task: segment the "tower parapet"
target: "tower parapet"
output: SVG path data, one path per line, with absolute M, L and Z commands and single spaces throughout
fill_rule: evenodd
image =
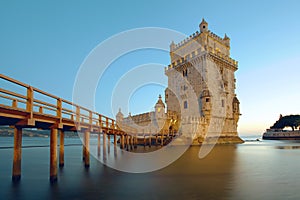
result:
M 175 60 L 164 69 L 166 70 L 174 68 L 175 68 L 183 64 L 184 63 L 192 61 L 195 58 L 200 56 L 198 55 L 203 55 L 204 52 L 206 52 L 210 54 L 214 58 L 223 60 L 225 62 L 236 70 L 238 69 L 238 61 L 237 61 L 226 55 L 210 47 L 209 47 L 204 51 L 201 49 L 196 49 L 196 50 L 191 52 L 183 57 L 179 58 L 176 60 Z
M 221 55 L 221 57 L 229 57 L 228 60 L 234 60 L 230 58 L 230 38 L 226 35 L 222 38 L 208 29 L 208 23 L 203 19 L 199 26 L 200 31 L 201 32 L 197 31 L 178 43 L 177 44 L 172 41 L 170 47 L 171 63 L 178 61 L 181 57 L 185 58 L 187 57 L 191 57 L 192 52 L 195 51 L 201 52 L 208 51 L 211 53 Z

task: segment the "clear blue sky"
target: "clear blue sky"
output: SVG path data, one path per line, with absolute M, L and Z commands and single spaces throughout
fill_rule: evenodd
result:
M 188 35 L 197 31 L 199 22 L 204 17 L 209 24 L 209 29 L 222 37 L 226 32 L 231 39 L 231 56 L 239 62 L 239 69 L 236 74 L 237 82 L 237 94 L 240 100 L 242 114 L 239 125 L 239 130 L 241 134 L 260 133 L 271 125 L 278 118 L 279 114 L 300 114 L 300 86 L 299 82 L 300 70 L 300 1 L 218 1 L 161 1 L 157 0 L 147 1 L 32 1 L 15 1 L 1 0 L 0 5 L 0 71 L 4 74 L 67 99 L 71 100 L 74 81 L 78 70 L 82 62 L 92 49 L 101 42 L 113 35 L 132 28 L 151 27 L 160 27 L 172 29 Z M 168 53 L 150 50 L 130 54 L 116 61 L 112 72 L 120 76 L 132 67 L 145 63 L 153 62 L 168 65 L 169 61 Z M 163 94 L 164 88 L 157 86 L 138 89 L 130 101 L 130 108 L 134 114 L 149 110 L 156 101 L 159 93 Z M 97 111 L 112 116 L 110 102 L 105 96 L 110 96 L 115 80 L 107 78 L 105 84 L 100 82 L 99 88 L 101 92 L 97 92 Z

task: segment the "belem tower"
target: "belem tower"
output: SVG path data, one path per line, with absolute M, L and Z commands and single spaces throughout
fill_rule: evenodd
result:
M 241 143 L 244 141 L 239 138 L 237 131 L 238 122 L 240 115 L 239 104 L 240 104 L 235 92 L 236 85 L 235 72 L 238 68 L 238 62 L 234 60 L 230 57 L 230 38 L 226 35 L 222 38 L 211 32 L 208 28 L 208 23 L 203 19 L 199 26 L 199 30 L 177 44 L 171 41 L 170 48 L 170 57 L 171 63 L 165 69 L 165 74 L 168 78 L 168 86 L 165 90 L 165 104 L 163 101 L 160 94 L 157 102 L 154 107 L 154 111 L 141 114 L 124 117 L 121 109 L 117 114 L 117 125 L 121 128 L 128 132 L 151 135 L 159 134 L 176 133 L 182 137 L 189 138 L 192 144 L 196 145 L 204 142 L 225 143 Z

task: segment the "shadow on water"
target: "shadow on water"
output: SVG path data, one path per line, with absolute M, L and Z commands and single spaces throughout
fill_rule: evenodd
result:
M 57 193 L 55 198 L 76 198 L 81 199 L 83 198 L 94 199 L 98 198 L 103 199 L 131 199 L 133 198 L 142 199 L 221 199 L 226 198 L 230 189 L 230 183 L 232 179 L 232 167 L 234 163 L 235 146 L 216 146 L 210 154 L 202 160 L 198 158 L 199 147 L 192 147 L 178 160 L 166 168 L 151 173 L 137 174 L 126 173 L 114 170 L 98 162 L 94 159 L 91 160 L 93 164 L 90 170 L 78 173 L 75 178 L 70 173 L 76 173 L 75 171 L 67 170 L 64 171 L 64 175 L 60 177 L 59 188 L 51 188 L 53 193 Z M 72 166 L 73 170 L 75 170 L 75 166 Z M 71 183 L 73 185 L 67 185 Z
M 82 148 L 78 146 L 67 146 L 65 149 L 65 164 L 64 168 L 58 169 L 58 182 L 54 184 L 49 184 L 49 148 L 27 148 L 23 150 L 22 169 L 22 180 L 17 184 L 12 184 L 10 175 L 11 171 L 11 164 L 6 165 L 4 171 L 8 174 L 0 185 L 5 191 L 0 192 L 0 197 L 8 197 L 5 199 L 226 199 L 230 194 L 233 175 L 233 170 L 235 163 L 236 146 L 232 145 L 218 145 L 203 159 L 198 158 L 199 147 L 191 147 L 176 161 L 167 167 L 157 171 L 141 174 L 134 174 L 117 171 L 106 166 L 91 156 L 90 168 L 86 169 L 82 160 Z M 108 149 L 103 149 L 100 158 L 105 160 L 105 155 L 115 157 L 122 156 L 122 153 L 116 155 L 113 145 L 108 153 Z M 9 152 L 8 157 L 13 153 Z M 6 149 L 5 151 L 11 151 L 10 149 Z
M 299 190 L 300 184 L 299 180 L 300 174 L 299 144 L 295 142 L 264 141 L 260 142 L 250 142 L 240 145 L 218 145 L 203 159 L 198 158 L 199 147 L 191 147 L 175 162 L 163 169 L 149 173 L 139 174 L 124 173 L 110 168 L 104 165 L 91 155 L 90 168 L 86 169 L 82 160 L 82 146 L 66 146 L 65 151 L 65 163 L 64 168 L 58 170 L 58 182 L 54 184 L 49 184 L 49 148 L 23 148 L 22 153 L 22 179 L 17 185 L 11 182 L 12 159 L 13 155 L 12 149 L 0 149 L 0 199 L 128 199 L 300 199 L 300 194 Z M 122 157 L 123 151 L 115 151 L 116 147 L 110 146 L 110 154 L 106 148 L 101 148 L 99 159 L 117 158 Z

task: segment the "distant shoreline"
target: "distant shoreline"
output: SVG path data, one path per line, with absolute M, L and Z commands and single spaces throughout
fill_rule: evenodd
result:
M 22 134 L 23 137 L 33 137 L 48 138 L 50 135 L 50 131 L 48 130 L 37 130 L 23 129 Z M 9 127 L 0 127 L 0 137 L 14 137 L 14 129 Z M 75 138 L 79 137 L 77 133 L 75 132 L 68 132 L 65 135 L 66 138 Z

